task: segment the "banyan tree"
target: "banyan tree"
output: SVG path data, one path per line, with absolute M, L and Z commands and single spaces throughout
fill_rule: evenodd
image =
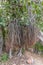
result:
M 8 32 L 5 38 L 6 40 L 5 41 L 6 51 L 9 52 L 11 58 L 11 54 L 14 52 L 17 52 L 18 53 L 22 51 L 22 48 L 29 49 L 27 48 L 31 47 L 36 43 L 37 39 L 38 31 L 36 27 L 35 26 L 25 25 L 27 24 L 22 25 L 18 24 L 17 20 L 15 18 L 15 20 L 10 22 L 7 27 Z
M 23 49 L 25 46 L 26 50 L 28 47 L 32 47 L 36 42 L 37 40 L 37 36 L 39 31 L 37 27 L 36 28 L 37 15 L 41 14 L 40 13 L 40 12 L 41 11 L 36 9 L 39 8 L 37 4 L 39 3 L 39 4 L 41 3 L 37 0 L 38 1 L 34 0 L 2 0 L 1 5 L 1 17 L 0 17 L 3 22 L 4 20 L 4 22 L 6 25 L 5 29 L 6 28 L 7 29 L 7 33 L 5 35 L 5 44 L 6 50 L 9 54 L 11 58 L 11 53 L 12 55 L 13 51 L 19 51 L 20 52 L 22 47 Z M 39 13 L 38 14 L 38 12 L 39 12 Z M 38 18 L 38 20 L 39 20 L 39 19 Z M 21 25 L 21 23 L 22 23 L 22 24 Z

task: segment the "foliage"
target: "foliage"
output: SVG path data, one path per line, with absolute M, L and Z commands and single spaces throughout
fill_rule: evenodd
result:
M 43 44 L 42 46 L 41 42 L 37 42 L 34 47 L 35 50 L 36 48 L 36 51 L 43 52 Z
M 5 62 L 6 61 L 8 60 L 8 54 L 4 53 L 1 57 L 1 61 Z
M 0 24 L 4 26 L 8 24 L 9 22 L 10 21 L 15 19 L 15 18 L 21 22 L 21 23 L 26 24 L 24 23 L 29 24 L 29 17 L 28 10 L 29 6 L 31 6 L 31 10 L 32 14 L 33 14 L 37 15 L 35 17 L 36 22 L 38 25 L 39 27 L 40 25 L 40 23 L 43 22 L 43 0 L 41 3 L 39 0 L 37 4 L 36 2 L 29 0 L 7 0 L 0 2 L 1 7 L 0 5 Z

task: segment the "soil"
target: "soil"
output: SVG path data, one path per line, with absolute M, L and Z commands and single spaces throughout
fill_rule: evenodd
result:
M 0 65 L 43 65 L 43 57 L 39 55 L 31 53 L 32 52 L 25 51 L 25 52 L 21 57 L 17 56 L 15 56 L 11 59 L 7 59 L 9 60 L 5 62 L 0 62 Z M 32 64 L 28 64 L 27 61 L 29 58 L 32 58 L 34 62 Z

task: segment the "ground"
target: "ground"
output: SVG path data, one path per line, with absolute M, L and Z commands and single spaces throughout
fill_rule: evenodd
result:
M 24 55 L 20 56 L 22 57 L 16 56 L 14 56 L 11 60 L 10 58 L 7 62 L 3 63 L 4 62 L 1 63 L 0 61 L 0 65 L 43 65 L 43 57 L 32 53 L 27 51 L 25 51 Z M 33 63 L 32 64 L 28 64 L 27 61 L 30 57 L 31 58 L 33 59 Z

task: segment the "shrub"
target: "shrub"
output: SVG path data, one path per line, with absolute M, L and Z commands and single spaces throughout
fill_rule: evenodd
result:
M 37 42 L 34 46 L 34 52 L 38 52 L 36 53 L 40 52 L 43 52 L 43 44 L 42 46 L 41 42 Z
M 4 62 L 8 60 L 8 55 L 9 54 L 5 53 L 3 55 L 2 53 L 1 60 L 1 61 L 5 61 Z

